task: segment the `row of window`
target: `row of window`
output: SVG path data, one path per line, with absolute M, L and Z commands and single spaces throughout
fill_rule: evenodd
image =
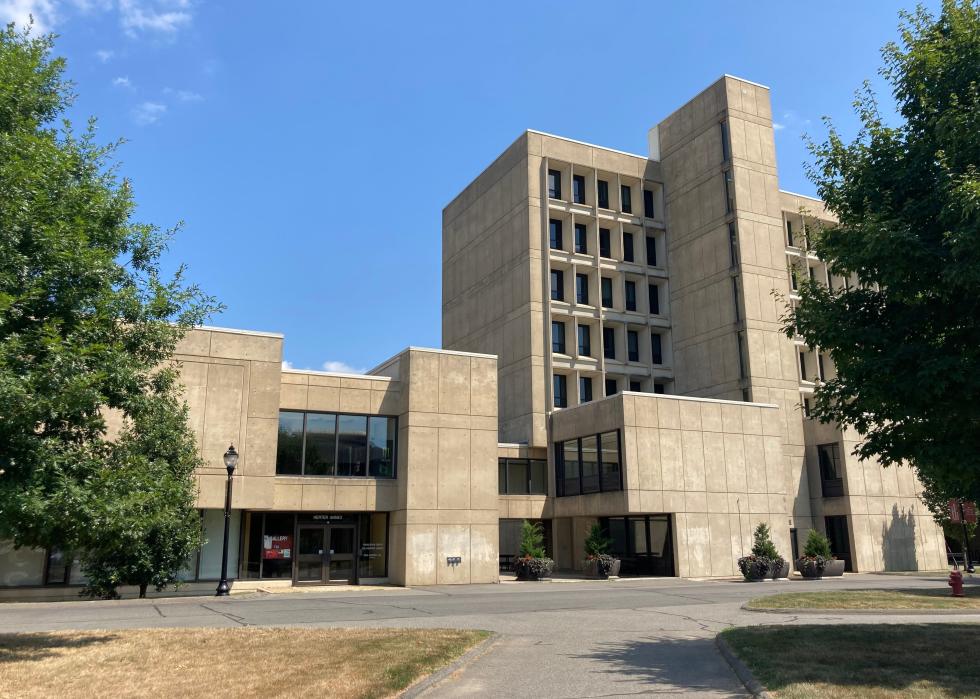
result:
M 578 356 L 592 357 L 591 338 L 591 326 L 580 323 L 577 327 L 577 352 Z M 560 354 L 567 354 L 565 337 L 566 323 L 562 321 L 552 321 L 552 352 Z M 603 357 L 609 359 L 617 359 L 614 327 L 603 327 Z M 639 332 L 634 330 L 626 330 L 627 361 L 639 362 Z M 663 335 L 654 331 L 651 335 L 651 360 L 653 364 L 663 364 Z
M 558 497 L 600 492 L 617 491 L 622 490 L 622 475 L 620 449 L 620 431 L 616 430 L 556 443 L 555 448 L 556 483 Z
M 553 269 L 550 273 L 550 295 L 552 300 L 565 302 L 565 292 L 564 271 Z M 589 282 L 589 274 L 575 273 L 575 295 L 576 303 L 584 305 L 590 305 Z M 637 311 L 637 282 L 633 280 L 625 280 L 623 288 L 624 306 L 626 311 Z M 603 308 L 613 308 L 613 278 L 602 276 L 600 280 L 600 301 Z M 660 288 L 658 284 L 648 283 L 648 310 L 651 315 L 661 315 Z
M 568 407 L 567 375 L 555 373 L 553 377 L 553 402 L 555 408 L 564 408 Z M 579 376 L 579 402 L 584 403 L 593 401 L 593 378 L 588 376 Z M 619 392 L 619 379 L 607 377 L 604 380 L 604 390 L 606 398 Z M 637 393 L 642 391 L 642 385 L 640 381 L 630 379 L 628 383 L 628 391 Z M 666 394 L 665 384 L 658 382 L 653 382 L 654 394 Z
M 549 219 L 549 248 L 556 250 L 564 250 L 564 234 L 563 221 L 559 219 Z M 580 254 L 588 254 L 588 228 L 586 224 L 576 223 L 574 227 L 574 252 Z M 599 231 L 599 255 L 603 258 L 612 259 L 611 230 L 600 226 Z M 622 239 L 623 249 L 623 262 L 636 262 L 634 232 L 624 231 Z M 646 250 L 646 265 L 657 267 L 657 257 L 656 240 L 654 236 L 645 236 Z
M 562 200 L 562 174 L 559 170 L 548 169 L 548 198 Z M 586 204 L 586 181 L 584 175 L 572 175 L 572 201 L 577 204 Z M 608 181 L 599 179 L 597 183 L 597 203 L 599 208 L 610 210 L 609 187 Z M 632 213 L 632 186 L 621 183 L 620 190 L 620 198 L 621 210 L 625 213 Z M 654 201 L 652 190 L 643 189 L 644 216 L 651 219 L 655 218 Z
M 530 459 L 512 459 L 500 458 L 498 462 L 498 493 L 504 495 L 547 495 L 546 461 Z
M 294 411 L 280 411 L 276 468 L 277 475 L 333 476 L 388 478 L 395 478 L 395 455 L 397 428 L 397 419 L 393 417 Z

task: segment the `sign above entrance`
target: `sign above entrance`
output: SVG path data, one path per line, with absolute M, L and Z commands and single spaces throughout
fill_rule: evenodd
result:
M 346 519 L 345 515 L 337 514 L 317 514 L 312 516 L 312 519 L 320 521 L 338 521 Z

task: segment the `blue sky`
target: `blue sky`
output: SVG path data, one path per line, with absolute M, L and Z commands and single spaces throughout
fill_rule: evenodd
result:
M 726 72 L 771 86 L 781 188 L 813 195 L 800 165 L 807 157 L 801 134 L 824 135 L 820 118 L 828 114 L 845 133 L 853 134 L 852 95 L 864 79 L 876 79 L 880 45 L 895 38 L 900 2 L 621 2 L 207 3 L 190 0 L 0 0 L 0 19 L 21 19 L 31 11 L 42 28 L 61 34 L 57 46 L 79 95 L 71 116 L 96 115 L 103 140 L 125 137 L 121 173 L 133 180 L 141 220 L 167 227 L 182 219 L 186 223 L 167 256 L 167 264 L 188 263 L 190 277 L 228 306 L 211 324 L 285 333 L 285 358 L 296 368 L 366 369 L 410 344 L 438 347 L 441 341 L 441 209 L 527 127 L 644 155 L 647 129 Z

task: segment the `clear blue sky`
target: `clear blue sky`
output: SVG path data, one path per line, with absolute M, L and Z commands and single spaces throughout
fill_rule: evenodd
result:
M 61 34 L 57 47 L 80 94 L 72 116 L 96 115 L 105 141 L 125 136 L 121 172 L 134 182 L 139 219 L 165 226 L 186 221 L 166 260 L 187 262 L 190 276 L 228 306 L 211 324 L 285 333 L 285 358 L 297 368 L 370 367 L 408 345 L 440 346 L 441 209 L 527 127 L 645 155 L 647 129 L 726 72 L 771 86 L 781 188 L 812 195 L 800 165 L 807 157 L 801 134 L 823 135 L 820 117 L 829 114 L 846 133 L 853 133 L 852 94 L 865 78 L 876 79 L 880 46 L 895 36 L 901 2 L 571 2 L 209 3 L 180 0 L 0 0 L 0 20 L 33 11 L 43 27 Z

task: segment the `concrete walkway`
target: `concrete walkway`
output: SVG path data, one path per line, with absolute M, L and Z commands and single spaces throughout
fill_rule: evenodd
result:
M 906 616 L 758 614 L 740 608 L 750 598 L 770 593 L 822 589 L 943 587 L 946 581 L 936 577 L 859 575 L 819 582 L 746 583 L 668 579 L 612 582 L 536 583 L 268 595 L 258 594 L 227 598 L 181 598 L 111 602 L 0 604 L 0 632 L 190 626 L 452 627 L 490 629 L 501 634 L 492 647 L 462 670 L 427 692 L 426 697 L 486 696 L 493 697 L 600 697 L 657 694 L 714 697 L 747 696 L 744 688 L 714 647 L 714 634 L 730 625 L 805 623 L 868 623 L 980 621 L 976 615 Z M 980 587 L 971 586 L 971 593 L 980 594 Z

